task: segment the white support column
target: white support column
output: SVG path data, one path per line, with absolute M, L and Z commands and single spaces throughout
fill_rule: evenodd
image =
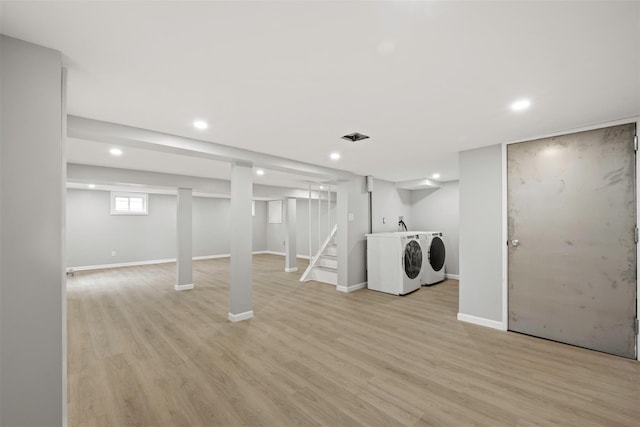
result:
M 296 243 L 297 239 L 296 230 L 297 225 L 296 198 L 287 198 L 285 202 L 286 228 L 287 226 L 285 252 L 285 272 L 294 272 L 298 270 L 297 265 L 297 247 Z
M 230 205 L 232 235 L 230 245 L 230 309 L 228 317 L 230 321 L 235 322 L 253 318 L 252 303 L 252 228 L 253 224 L 251 212 L 251 206 L 253 189 L 252 174 L 252 164 L 247 162 L 233 161 L 231 172 L 231 207 Z
M 179 188 L 177 195 L 177 250 L 176 279 L 175 290 L 180 291 L 193 289 L 194 287 L 192 276 L 192 189 Z
M 0 292 L 0 426 L 66 426 L 67 387 L 66 368 L 66 284 L 64 276 L 65 243 L 65 201 L 66 161 L 64 147 L 64 77 L 60 52 L 5 36 L 0 34 L 0 85 L 2 93 L 0 113 Z
M 339 231 L 337 235 L 338 275 L 337 291 L 349 292 L 366 287 L 366 239 L 365 234 L 369 231 L 368 208 L 368 194 L 364 177 L 357 177 L 351 180 L 340 182 L 337 187 L 337 223 Z

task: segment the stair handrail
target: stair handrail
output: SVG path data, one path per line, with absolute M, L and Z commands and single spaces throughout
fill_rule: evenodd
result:
M 335 224 L 327 237 L 323 242 L 315 256 L 310 258 L 308 267 L 300 278 L 300 282 L 310 280 L 308 277 L 313 268 L 315 267 L 322 254 L 328 245 L 331 240 L 335 235 L 337 231 L 337 224 Z

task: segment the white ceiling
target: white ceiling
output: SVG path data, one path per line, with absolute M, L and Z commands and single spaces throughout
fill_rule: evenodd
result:
M 640 1 L 388 2 L 359 1 L 163 2 L 121 1 L 93 2 L 60 2 L 2 1 L 1 33 L 62 51 L 68 71 L 68 110 L 70 114 L 206 140 L 395 181 L 421 179 L 439 171 L 442 181 L 456 179 L 458 151 L 492 144 L 533 138 L 563 130 L 640 115 Z M 181 156 L 162 160 L 140 153 L 119 160 L 127 167 L 183 173 L 196 170 L 214 174 L 203 162 Z M 100 164 L 95 143 L 70 141 L 68 153 L 72 161 Z M 511 112 L 508 105 L 522 96 L 531 99 L 532 107 L 524 113 Z M 356 144 L 342 140 L 339 136 L 356 131 L 372 136 L 367 142 Z M 196 117 L 209 121 L 209 131 L 195 131 L 190 124 Z M 327 157 L 331 151 L 339 151 L 343 158 L 336 162 Z

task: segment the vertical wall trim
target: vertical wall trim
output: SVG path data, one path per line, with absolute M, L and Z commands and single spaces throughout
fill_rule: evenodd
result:
M 501 148 L 502 164 L 502 210 L 503 214 L 502 233 L 502 309 L 502 330 L 508 330 L 508 243 L 508 201 L 507 197 L 508 193 L 507 170 L 507 144 L 502 144 Z
M 640 214 L 639 210 L 640 192 L 640 181 L 638 178 L 638 164 L 639 166 L 638 157 L 638 153 L 637 150 L 635 154 L 636 158 L 636 172 L 635 170 L 636 178 L 636 228 L 640 222 Z M 636 244 L 636 320 L 640 315 L 640 286 L 638 283 L 638 257 L 640 256 L 640 252 L 638 249 L 640 246 L 640 244 Z M 640 335 L 636 333 L 636 359 L 640 361 Z M 640 120 L 636 120 L 636 139 L 638 136 L 638 125 L 640 124 Z
M 68 427 L 67 381 L 67 312 L 66 289 L 66 250 L 66 189 L 67 173 L 66 150 L 67 116 L 67 69 L 63 67 L 61 78 L 61 101 L 62 106 L 61 111 L 62 130 L 61 139 L 61 156 L 62 174 L 60 186 L 60 190 L 62 197 L 61 234 L 62 234 L 61 245 L 62 245 L 60 262 L 62 267 L 61 275 L 62 291 L 62 423 L 63 427 Z
M 311 188 L 311 184 L 309 184 L 308 197 L 308 235 L 309 253 L 308 251 L 309 259 L 311 260 L 313 259 L 312 246 L 312 228 L 311 223 L 312 219 L 311 208 L 312 195 Z
M 330 186 L 327 191 L 327 226 L 328 224 L 327 232 L 328 236 L 331 232 L 331 197 Z

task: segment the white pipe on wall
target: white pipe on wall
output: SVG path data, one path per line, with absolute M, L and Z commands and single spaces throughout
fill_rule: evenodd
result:
M 319 249 L 322 243 L 321 230 L 321 192 L 322 191 L 318 190 L 318 220 L 317 218 L 318 225 L 317 230 L 318 228 L 318 249 Z
M 331 232 L 331 217 L 330 213 L 331 205 L 330 187 L 328 187 L 327 192 L 327 226 L 328 224 L 327 234 L 328 236 Z
M 309 184 L 308 199 L 308 232 L 309 252 L 309 256 L 310 264 L 312 261 L 312 244 L 311 217 L 311 201 L 312 195 L 311 188 L 311 184 Z

